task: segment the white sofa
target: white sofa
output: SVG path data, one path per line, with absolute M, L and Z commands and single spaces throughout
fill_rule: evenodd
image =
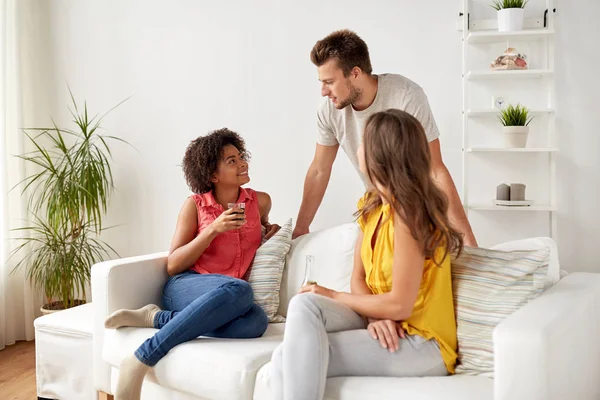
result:
M 600 274 L 574 273 L 565 277 L 553 287 L 499 324 L 494 331 L 495 379 L 461 375 L 439 378 L 405 378 L 341 377 L 328 380 L 325 398 L 352 400 L 376 398 L 380 400 L 389 399 L 501 400 L 508 399 L 546 400 L 570 398 L 580 400 L 600 398 L 600 384 L 598 380 L 600 363 Z M 281 340 L 285 324 L 271 324 L 263 337 L 249 340 L 233 340 L 200 338 L 176 347 L 147 375 L 141 396 L 145 400 L 256 400 L 271 399 L 269 388 L 270 360 L 272 352 Z M 103 323 L 105 317 L 117 309 L 141 307 L 149 303 L 160 304 L 162 286 L 166 279 L 166 252 L 111 261 L 95 265 L 92 270 L 92 288 L 94 309 L 94 380 L 97 391 L 114 394 L 120 360 L 153 334 L 154 329 L 122 328 L 117 330 L 105 329 Z M 339 290 L 348 290 L 351 271 L 353 247 L 357 232 L 355 224 L 347 224 L 335 228 L 309 234 L 294 241 L 287 259 L 282 285 L 280 312 L 284 315 L 289 300 L 298 289 L 303 276 L 305 255 L 315 255 L 318 282 Z

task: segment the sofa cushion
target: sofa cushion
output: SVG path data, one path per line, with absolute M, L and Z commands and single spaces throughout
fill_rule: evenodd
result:
M 494 365 L 492 332 L 500 322 L 539 295 L 552 284 L 548 276 L 548 269 L 550 257 L 550 249 L 545 247 L 535 250 L 521 250 L 507 251 L 478 248 L 465 248 L 461 256 L 452 261 L 453 288 L 457 323 L 458 355 L 457 374 L 481 375 L 492 378 Z
M 459 375 L 444 377 L 410 378 L 360 377 L 337 377 L 328 379 L 324 400 L 361 400 L 365 399 L 392 400 L 402 399 L 421 400 L 441 399 L 448 400 L 493 400 L 493 380 L 483 377 Z M 262 367 L 258 373 L 253 400 L 265 400 L 273 398 L 269 387 L 271 368 L 270 363 Z
M 314 255 L 314 265 L 311 274 L 320 285 L 339 291 L 350 291 L 350 282 L 353 266 L 353 260 L 354 248 L 359 231 L 357 223 L 348 223 L 342 225 L 304 235 L 292 241 L 292 246 L 288 254 L 281 288 L 279 313 L 285 317 L 287 310 L 287 306 L 292 297 L 297 294 L 303 280 L 306 266 L 306 255 Z
M 282 340 L 284 324 L 270 324 L 264 335 L 256 339 L 231 339 L 199 338 L 175 347 L 152 369 L 147 378 L 162 386 L 197 396 L 209 400 L 238 400 L 251 398 L 257 372 L 265 363 L 269 362 L 273 351 Z M 122 359 L 136 350 L 145 340 L 153 335 L 156 329 L 146 328 L 129 328 L 106 329 L 103 353 L 103 359 L 117 368 Z
M 287 254 L 290 251 L 292 231 L 292 221 L 290 218 L 276 234 L 259 247 L 256 253 L 251 267 L 249 272 L 248 281 L 254 292 L 254 302 L 264 310 L 270 322 L 284 322 L 285 318 L 277 314 L 279 306 L 279 297 L 281 282 Z

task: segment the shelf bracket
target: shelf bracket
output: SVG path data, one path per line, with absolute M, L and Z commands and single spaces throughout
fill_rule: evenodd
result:
M 469 31 L 470 28 L 470 13 L 468 13 L 467 18 L 467 27 Z M 459 12 L 459 17 L 463 17 L 464 15 L 464 13 L 463 12 Z
M 549 10 L 547 8 L 544 12 L 543 27 L 546 28 L 547 26 L 547 15 Z M 553 8 L 553 13 L 556 13 L 556 8 Z

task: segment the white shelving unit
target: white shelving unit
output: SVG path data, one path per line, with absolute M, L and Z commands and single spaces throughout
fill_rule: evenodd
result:
M 505 212 L 548 212 L 548 227 L 550 236 L 556 237 L 557 231 L 556 210 L 556 161 L 555 156 L 558 151 L 555 128 L 554 37 L 555 32 L 554 9 L 554 0 L 545 0 L 546 13 L 538 18 L 526 19 L 524 30 L 513 32 L 498 32 L 496 19 L 478 20 L 472 12 L 472 0 L 462 0 L 462 11 L 456 27 L 462 31 L 462 75 L 463 79 L 462 126 L 463 201 L 466 213 L 473 212 L 500 212 L 500 219 Z M 486 85 L 519 84 L 525 85 L 532 80 L 546 89 L 538 93 L 528 92 L 527 95 L 545 96 L 545 101 L 536 103 L 536 107 L 528 107 L 532 116 L 542 118 L 548 122 L 545 126 L 545 145 L 520 148 L 507 148 L 476 144 L 472 144 L 471 136 L 479 132 L 471 132 L 470 126 L 475 120 L 485 124 L 487 118 L 492 121 L 498 117 L 499 109 L 490 108 L 491 99 L 486 103 L 472 101 L 472 85 L 479 85 L 478 90 Z M 495 154 L 494 158 L 486 159 L 487 163 L 498 163 L 498 170 L 502 169 L 502 157 L 508 157 L 509 153 L 514 153 L 513 157 L 534 157 L 535 152 L 540 157 L 547 157 L 548 178 L 548 200 L 541 199 L 530 206 L 497 206 L 493 202 L 496 193 L 490 193 L 489 202 L 469 201 L 470 188 L 474 183 L 470 181 L 470 166 L 472 157 L 490 157 Z M 473 62 L 472 55 L 477 52 L 481 53 L 487 46 L 498 46 L 515 42 L 524 43 L 539 47 L 544 54 L 544 60 L 536 59 L 535 64 L 528 60 L 531 69 L 496 71 L 487 68 L 489 64 Z
M 525 207 L 523 206 L 498 206 L 491 203 L 487 204 L 477 204 L 469 205 L 469 210 L 490 211 L 496 211 L 519 212 L 544 211 L 552 212 L 557 210 L 554 206 L 548 205 L 534 205 Z
M 546 69 L 531 69 L 527 70 L 518 70 L 496 71 L 487 70 L 475 71 L 467 71 L 466 75 L 468 80 L 486 80 L 497 79 L 501 80 L 512 79 L 539 79 L 553 76 L 553 71 Z
M 524 153 L 532 153 L 557 152 L 560 150 L 557 148 L 524 148 L 510 148 L 488 147 L 475 147 L 471 148 L 467 148 L 466 151 L 471 153 L 476 152 L 503 152 Z
M 473 118 L 478 117 L 497 117 L 500 111 L 496 109 L 477 109 L 471 110 L 470 108 L 467 112 L 468 116 Z M 540 116 L 546 114 L 553 114 L 555 113 L 554 109 L 548 108 L 546 109 L 530 109 L 530 115 L 534 116 Z
M 513 32 L 483 31 L 468 32 L 467 41 L 468 44 L 481 43 L 496 43 L 508 40 L 540 40 L 551 36 L 555 33 L 553 29 L 530 29 Z

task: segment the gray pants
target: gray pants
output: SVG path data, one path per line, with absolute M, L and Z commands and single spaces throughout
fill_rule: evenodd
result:
M 327 377 L 346 376 L 417 377 L 432 376 L 446 376 L 447 371 L 441 355 L 439 346 L 435 340 L 426 340 L 419 336 L 407 336 L 399 341 L 399 350 L 393 353 L 381 347 L 378 340 L 373 339 L 366 329 L 367 323 L 361 316 L 348 307 L 334 300 L 310 293 L 294 296 L 289 305 L 283 342 L 274 352 L 272 360 L 271 389 L 274 400 L 319 400 L 323 399 Z

